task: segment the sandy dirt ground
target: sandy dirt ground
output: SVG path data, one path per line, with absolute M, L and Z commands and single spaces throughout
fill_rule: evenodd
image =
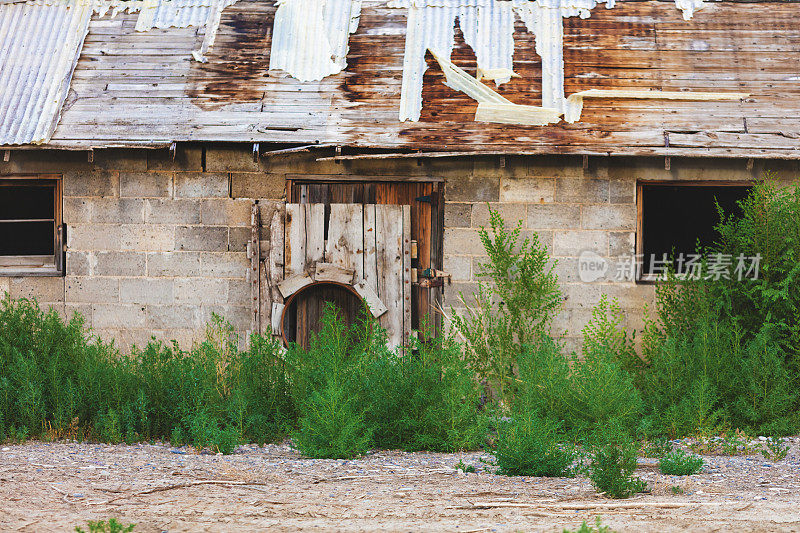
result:
M 477 532 L 534 531 L 561 532 L 599 516 L 616 531 L 800 531 L 800 438 L 793 438 L 788 458 L 773 464 L 759 455 L 730 457 L 708 456 L 702 474 L 689 477 L 664 476 L 658 472 L 656 459 L 641 459 L 638 474 L 649 482 L 652 491 L 626 500 L 610 500 L 596 493 L 588 479 L 515 478 L 499 476 L 483 471 L 490 455 L 415 453 L 377 451 L 361 459 L 348 461 L 305 459 L 287 445 L 242 446 L 231 456 L 198 454 L 188 448 L 175 449 L 167 445 L 115 445 L 34 442 L 21 445 L 5 445 L 0 452 L 0 531 L 68 531 L 91 520 L 113 517 L 138 524 L 135 531 L 430 531 Z M 467 474 L 453 468 L 459 460 L 475 466 L 480 472 Z M 673 495 L 672 486 L 683 488 L 683 494 Z

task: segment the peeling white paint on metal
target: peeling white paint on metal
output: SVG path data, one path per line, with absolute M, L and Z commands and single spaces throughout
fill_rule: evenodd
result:
M 193 26 L 206 26 L 217 0 L 143 0 L 141 4 L 140 13 L 135 27 L 136 31 L 147 31 L 153 28 L 163 28 L 176 27 L 181 28 Z M 235 4 L 236 0 L 223 0 L 222 8 Z
M 705 3 L 705 0 L 675 0 L 676 7 L 682 11 L 684 20 L 689 20 L 693 18 L 694 12 L 702 8 Z
M 616 0 L 392 0 L 386 5 L 393 8 L 404 8 L 408 10 L 403 79 L 399 116 L 401 121 L 418 121 L 421 113 L 423 76 L 426 69 L 425 52 L 429 48 L 441 57 L 449 58 L 454 46 L 454 25 L 457 18 L 466 43 L 475 51 L 477 62 L 476 79 L 491 78 L 498 84 L 508 82 L 513 75 L 514 31 L 515 16 L 523 21 L 528 31 L 535 35 L 536 52 L 542 59 L 542 107 L 557 110 L 560 114 L 565 111 L 563 44 L 563 17 L 588 18 L 599 3 L 604 3 L 608 9 L 615 7 Z M 682 10 L 685 19 L 690 19 L 694 11 L 702 5 L 704 0 L 675 0 L 676 6 Z
M 679 91 L 643 90 L 619 89 L 592 89 L 572 94 L 567 99 L 564 120 L 569 123 L 577 122 L 581 118 L 584 98 L 647 99 L 701 101 L 712 101 L 741 100 L 749 97 L 749 93 L 742 93 L 732 92 L 728 93 L 710 92 Z
M 47 142 L 54 131 L 84 39 L 87 33 L 93 7 L 91 0 L 71 0 L 50 5 L 32 2 L 0 4 L 0 94 L 0 145 L 10 145 Z
M 346 59 L 349 48 L 349 36 L 357 30 L 361 11 L 361 0 L 278 0 L 273 29 L 272 46 L 270 56 L 270 70 L 282 70 L 301 81 L 318 81 L 327 76 L 339 73 L 346 67 Z

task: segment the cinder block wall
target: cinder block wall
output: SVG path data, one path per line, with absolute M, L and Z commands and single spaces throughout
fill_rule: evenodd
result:
M 33 297 L 65 314 L 80 312 L 99 335 L 115 339 L 122 348 L 144 343 L 151 337 L 179 340 L 184 346 L 201 336 L 212 311 L 224 315 L 240 332 L 250 328 L 251 303 L 246 246 L 250 236 L 250 204 L 256 198 L 268 208 L 284 200 L 286 179 L 381 179 L 438 178 L 446 180 L 445 203 L 444 269 L 453 275 L 453 284 L 445 288 L 445 307 L 460 312 L 459 291 L 469 296 L 478 284 L 478 265 L 485 260 L 477 229 L 488 224 L 488 205 L 498 209 L 511 226 L 521 219 L 525 236 L 535 231 L 554 257 L 566 300 L 554 326 L 572 348 L 579 346 L 581 331 L 602 293 L 618 298 L 632 327 L 641 327 L 642 307 L 653 299 L 653 286 L 607 280 L 585 283 L 578 279 L 578 255 L 587 249 L 609 259 L 634 253 L 636 220 L 635 180 L 749 180 L 769 169 L 790 180 L 800 175 L 797 162 L 759 161 L 749 171 L 744 160 L 672 159 L 670 170 L 665 170 L 663 158 L 589 158 L 586 169 L 581 156 L 488 157 L 418 160 L 409 159 L 365 160 L 343 162 L 315 161 L 325 151 L 253 160 L 251 145 L 191 147 L 179 146 L 174 161 L 168 150 L 96 150 L 91 164 L 85 152 L 27 151 L 13 152 L 10 162 L 0 162 L 0 174 L 60 173 L 64 180 L 64 220 L 67 225 L 67 274 L 64 278 L 0 277 L 0 293 L 9 292 L 12 297 Z

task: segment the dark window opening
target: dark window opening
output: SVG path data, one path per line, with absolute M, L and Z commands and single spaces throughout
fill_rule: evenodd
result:
M 61 214 L 61 191 L 59 178 L 0 178 L 0 275 L 49 275 L 58 274 L 62 271 L 63 264 Z
M 745 198 L 750 187 L 739 185 L 707 185 L 685 184 L 679 185 L 657 184 L 639 184 L 639 201 L 640 225 L 638 239 L 638 251 L 641 255 L 643 277 L 661 274 L 667 265 L 663 262 L 664 255 L 672 259 L 675 267 L 680 257 L 686 258 L 696 253 L 698 242 L 702 246 L 714 245 L 718 235 L 714 228 L 720 221 L 716 207 L 718 203 L 726 215 L 733 214 L 742 214 L 737 202 Z

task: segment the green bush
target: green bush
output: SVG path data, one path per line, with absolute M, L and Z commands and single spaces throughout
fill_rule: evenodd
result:
M 614 423 L 599 429 L 593 438 L 592 457 L 589 467 L 589 477 L 596 489 L 612 498 L 627 498 L 646 489 L 646 482 L 633 475 L 637 466 L 638 452 L 636 444 L 629 439 L 624 430 Z
M 418 450 L 451 451 L 476 449 L 483 443 L 486 433 L 486 416 L 478 409 L 480 393 L 474 374 L 462 357 L 460 346 L 446 335 L 435 339 L 430 337 L 423 341 L 414 340 L 410 349 L 394 353 L 377 350 L 378 357 L 374 357 L 367 377 L 366 390 L 368 423 L 374 428 L 373 445 L 382 448 L 398 448 L 410 451 Z
M 576 530 L 572 530 L 564 529 L 562 533 L 612 533 L 610 526 L 604 526 L 600 517 L 598 516 L 595 520 L 595 526 L 589 526 L 585 520 L 580 527 Z
M 490 230 L 480 229 L 479 235 L 489 259 L 476 273 L 477 277 L 487 278 L 489 283 L 480 283 L 473 300 L 460 295 L 466 306 L 463 314 L 453 316 L 453 325 L 466 342 L 464 347 L 467 359 L 480 378 L 497 392 L 502 400 L 513 399 L 516 394 L 516 362 L 522 347 L 549 333 L 550 324 L 562 301 L 554 264 L 549 258 L 546 248 L 535 232 L 521 241 L 521 221 L 510 232 L 499 213 L 490 207 Z
M 715 244 L 704 252 L 706 264 L 713 253 L 731 256 L 735 268 L 739 257 L 760 257 L 758 279 L 740 278 L 734 270 L 729 278 L 682 279 L 673 275 L 657 286 L 657 320 L 649 320 L 643 344 L 646 364 L 637 370 L 636 383 L 644 395 L 647 413 L 645 426 L 649 433 L 677 437 L 697 432 L 708 433 L 728 426 L 764 434 L 789 434 L 799 429 L 797 388 L 800 378 L 797 353 L 800 338 L 800 193 L 798 187 L 781 188 L 769 178 L 755 184 L 746 199 L 740 203 L 741 216 L 723 213 L 718 207 L 720 222 L 716 228 L 719 236 Z
M 499 423 L 497 435 L 495 454 L 499 474 L 510 476 L 569 477 L 573 475 L 572 465 L 576 458 L 574 450 L 564 444 L 560 434 L 562 424 L 553 420 L 528 413 L 529 414 L 518 414 L 512 421 Z
M 688 454 L 681 449 L 676 449 L 669 452 L 662 457 L 659 462 L 659 467 L 661 472 L 666 475 L 693 475 L 699 473 L 704 464 L 704 460 L 699 456 Z
M 107 521 L 102 520 L 98 521 L 88 521 L 89 533 L 129 533 L 133 531 L 136 524 L 128 524 L 126 525 L 120 522 L 115 518 L 111 518 Z M 80 527 L 76 525 L 75 530 L 78 533 L 87 533 Z
M 78 438 L 90 437 L 113 443 L 160 439 L 188 442 L 229 453 L 241 439 L 261 442 L 272 441 L 285 434 L 295 415 L 288 391 L 288 383 L 280 347 L 273 341 L 254 336 L 249 351 L 237 350 L 238 339 L 229 325 L 216 316 L 209 326 L 206 340 L 190 351 L 180 350 L 177 346 L 153 342 L 127 356 L 120 355 L 112 344 L 103 343 L 89 335 L 79 314 L 66 323 L 53 311 L 44 313 L 34 301 L 5 299 L 0 303 L 0 433 L 9 437 Z

